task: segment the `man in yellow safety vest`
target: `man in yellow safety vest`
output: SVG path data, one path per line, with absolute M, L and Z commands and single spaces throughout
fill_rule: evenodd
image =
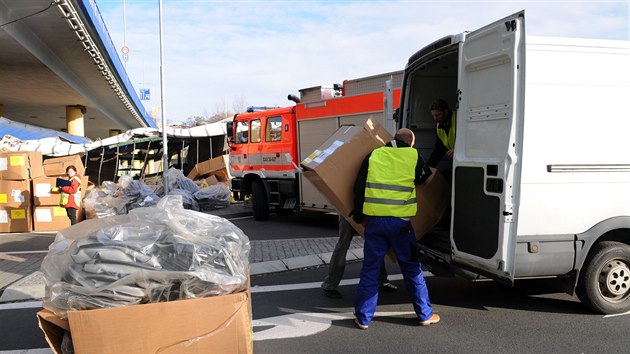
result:
M 437 99 L 431 103 L 430 109 L 431 115 L 436 123 L 436 140 L 433 151 L 430 156 L 427 162 L 428 165 L 435 168 L 442 159 L 447 159 L 452 160 L 454 151 L 456 135 L 456 113 L 451 110 L 447 102 L 442 99 Z M 450 184 L 450 178 L 447 179 Z
M 411 130 L 404 128 L 396 132 L 395 139 L 384 146 L 374 150 L 364 161 L 354 186 L 354 209 L 352 214 L 353 220 L 359 223 L 367 216 L 364 237 L 364 259 L 355 300 L 355 322 L 360 329 L 367 329 L 373 317 L 378 299 L 378 275 L 382 259 L 391 247 L 395 254 L 420 325 L 424 326 L 439 322 L 440 316 L 433 313 L 420 261 L 414 256 L 416 246 L 416 238 L 409 219 L 417 214 L 416 192 L 415 185 L 424 183 L 432 173 L 421 157 L 419 151 L 413 147 L 415 136 Z

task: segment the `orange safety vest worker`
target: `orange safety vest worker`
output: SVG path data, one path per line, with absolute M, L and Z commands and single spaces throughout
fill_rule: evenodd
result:
M 69 179 L 71 186 L 64 186 L 60 187 L 60 206 L 66 208 L 70 208 L 79 209 L 81 202 L 81 192 L 80 188 L 81 182 L 80 176 L 78 174 Z

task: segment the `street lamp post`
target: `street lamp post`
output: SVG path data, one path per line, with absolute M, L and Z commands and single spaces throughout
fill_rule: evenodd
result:
M 159 29 L 160 51 L 160 77 L 161 99 L 161 120 L 162 124 L 163 160 L 163 186 L 165 195 L 167 195 L 169 191 L 168 178 L 167 174 L 169 160 L 168 157 L 168 153 L 167 123 L 165 113 L 165 99 L 164 76 L 163 44 L 163 17 L 162 0 L 159 0 Z

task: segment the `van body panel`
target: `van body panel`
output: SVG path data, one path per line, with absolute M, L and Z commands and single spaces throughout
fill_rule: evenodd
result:
M 527 115 L 524 128 L 524 150 L 520 218 L 517 233 L 527 235 L 565 234 L 584 233 L 603 220 L 616 216 L 630 215 L 630 198 L 610 198 L 622 195 L 630 196 L 630 153 L 620 153 L 630 151 L 630 119 L 621 119 L 629 115 L 621 103 L 627 101 L 630 94 L 630 61 L 628 42 L 578 39 L 527 37 L 527 95 L 525 111 Z

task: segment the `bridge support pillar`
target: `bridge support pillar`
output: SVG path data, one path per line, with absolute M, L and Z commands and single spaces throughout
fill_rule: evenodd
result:
M 86 107 L 79 105 L 72 106 L 66 106 L 66 116 L 67 132 L 74 135 L 81 136 L 85 136 L 84 129 L 84 115 L 86 112 Z

